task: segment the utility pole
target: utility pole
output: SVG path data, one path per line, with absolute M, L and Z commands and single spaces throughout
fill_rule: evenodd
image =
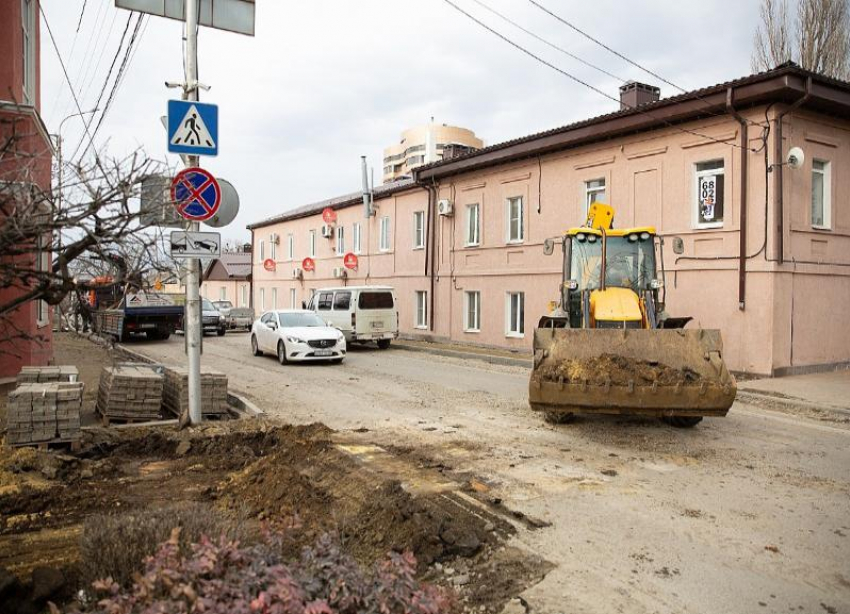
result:
M 185 324 L 184 334 L 187 335 L 189 420 L 192 425 L 200 424 L 202 420 L 200 367 L 201 363 L 201 337 L 202 333 L 201 308 L 199 288 L 200 282 L 200 260 L 193 258 L 188 260 L 186 288 Z M 184 100 L 199 101 L 197 40 L 198 36 L 198 0 L 185 0 L 185 71 Z M 187 156 L 187 167 L 199 167 L 199 155 Z M 199 232 L 199 222 L 193 221 L 188 223 L 188 231 Z

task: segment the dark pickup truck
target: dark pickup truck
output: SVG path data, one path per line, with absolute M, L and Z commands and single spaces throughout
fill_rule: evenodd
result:
M 183 319 L 184 306 L 174 304 L 168 299 L 159 295 L 140 292 L 126 295 L 116 307 L 96 310 L 93 314 L 94 327 L 102 336 L 109 336 L 121 341 L 128 341 L 133 333 L 144 333 L 148 339 L 166 340 L 173 333 Z

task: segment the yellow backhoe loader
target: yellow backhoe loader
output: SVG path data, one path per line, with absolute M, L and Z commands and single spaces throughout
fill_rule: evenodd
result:
M 559 240 L 563 251 L 563 270 L 559 301 L 551 303 L 551 312 L 541 319 L 534 333 L 534 366 L 529 383 L 529 402 L 533 409 L 543 412 L 547 422 L 566 423 L 576 414 L 633 414 L 659 417 L 675 427 L 694 427 L 705 416 L 725 416 L 736 397 L 736 383 L 722 359 L 722 343 L 719 330 L 684 329 L 691 318 L 670 318 L 665 310 L 663 244 L 652 227 L 613 229 L 614 208 L 601 203 L 593 203 L 585 226 L 569 230 L 558 240 L 548 239 L 543 250 L 550 256 Z

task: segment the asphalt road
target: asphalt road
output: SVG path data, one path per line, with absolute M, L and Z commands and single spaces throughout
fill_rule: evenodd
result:
M 508 506 L 550 526 L 519 531 L 515 543 L 557 564 L 544 580 L 523 595 L 534 612 L 653 613 L 850 612 L 850 429 L 846 423 L 817 420 L 785 410 L 781 413 L 736 403 L 727 419 L 707 419 L 693 430 L 675 430 L 654 419 L 591 417 L 566 426 L 549 426 L 526 405 L 527 369 L 405 351 L 353 348 L 344 365 L 279 365 L 273 357 L 251 357 L 247 334 L 205 339 L 203 362 L 229 374 L 231 388 L 246 395 L 268 413 L 294 423 L 323 422 L 346 437 L 399 450 L 412 457 L 439 461 L 459 476 L 475 476 Z M 183 363 L 183 338 L 137 344 L 133 348 L 165 363 Z

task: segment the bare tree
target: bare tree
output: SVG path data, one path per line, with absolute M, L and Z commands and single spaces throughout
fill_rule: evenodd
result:
M 64 170 L 65 184 L 44 190 L 44 152 L 34 153 L 29 143 L 34 135 L 27 133 L 27 123 L 4 119 L 0 140 L 0 315 L 0 354 L 17 354 L 16 344 L 20 340 L 39 340 L 38 336 L 20 325 L 19 311 L 34 301 L 42 301 L 46 308 L 57 305 L 79 293 L 81 278 L 102 274 L 116 274 L 116 262 L 123 262 L 121 276 L 144 284 L 145 273 L 161 264 L 159 237 L 140 223 L 136 200 L 139 182 L 160 170 L 162 166 L 138 152 L 119 160 L 96 159 L 94 163 L 69 165 Z
M 795 61 L 806 69 L 840 79 L 850 79 L 850 0 L 798 0 L 793 23 L 789 12 L 787 0 L 763 0 L 760 11 L 761 21 L 755 32 L 752 65 L 754 71 L 766 70 L 791 60 Z

